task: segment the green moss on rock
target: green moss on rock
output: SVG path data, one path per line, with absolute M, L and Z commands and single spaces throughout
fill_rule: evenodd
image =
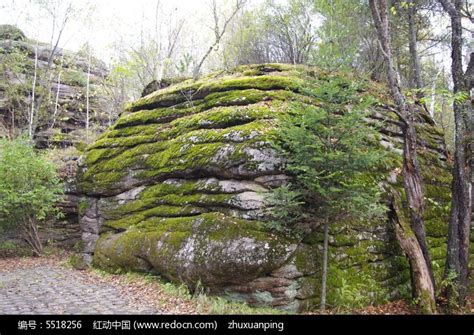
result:
M 193 286 L 198 282 L 215 289 L 237 286 L 240 291 L 232 296 L 247 296 L 250 282 L 260 278 L 264 283 L 279 266 L 292 264 L 298 271 L 291 279 L 283 278 L 285 285 L 266 288 L 264 294 L 271 304 L 292 306 L 298 298 L 302 306 L 319 306 L 322 233 L 318 227 L 298 241 L 271 231 L 265 221 L 269 219 L 259 198 L 274 186 L 273 181 L 284 175 L 284 163 L 269 140 L 279 135 L 275 120 L 298 106 L 306 104 L 320 106 L 329 99 L 340 113 L 351 106 L 351 97 L 370 98 L 371 122 L 380 132 L 374 143 L 383 140 L 388 152 L 375 171 L 368 171 L 364 177 L 384 176 L 390 186 L 404 193 L 399 172 L 402 163 L 400 130 L 397 116 L 386 105 L 390 105 L 386 87 L 349 74 L 329 73 L 310 67 L 281 64 L 243 65 L 230 72 L 224 71 L 196 80 L 190 79 L 156 91 L 131 103 L 116 123 L 86 150 L 83 164 L 79 173 L 79 186 L 86 195 L 100 198 L 103 230 L 95 248 L 94 265 L 104 268 L 156 272 L 167 278 Z M 409 295 L 410 278 L 407 261 L 397 244 L 393 229 L 388 218 L 379 222 L 337 221 L 331 223 L 329 284 L 328 303 L 347 307 L 359 307 Z M 430 122 L 429 115 L 422 115 L 417 126 L 419 133 L 419 159 L 426 185 L 426 227 L 428 244 L 432 253 L 436 275 L 440 277 L 446 246 L 446 224 L 449 213 L 449 186 L 451 179 L 445 160 L 442 133 Z M 329 98 L 319 87 L 329 80 L 341 88 L 339 95 Z M 294 291 L 297 296 L 290 303 L 283 294 Z M 220 182 L 227 182 L 225 190 Z
M 116 234 L 107 233 L 102 235 L 97 243 L 94 255 L 94 265 L 109 269 L 122 268 L 128 270 L 143 271 L 147 270 L 146 266 L 152 267 L 155 271 L 172 280 L 183 281 L 192 285 L 199 281 L 209 286 L 252 279 L 273 269 L 286 261 L 294 249 L 292 241 L 279 239 L 277 244 L 273 234 L 262 230 L 263 226 L 251 221 L 241 220 L 226 216 L 220 213 L 208 213 L 192 217 L 170 218 L 153 218 L 145 220 L 124 232 Z

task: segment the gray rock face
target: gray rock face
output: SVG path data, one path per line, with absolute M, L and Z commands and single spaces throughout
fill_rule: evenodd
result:
M 53 55 L 48 87 L 40 87 L 36 90 L 37 100 L 42 88 L 51 90 L 51 95 L 40 98 L 50 117 L 37 116 L 37 125 L 35 135 L 35 141 L 38 148 L 53 146 L 66 147 L 84 140 L 84 131 L 86 120 L 86 89 L 89 65 L 88 58 L 67 50 L 57 49 Z M 34 73 L 35 47 L 37 48 L 38 66 L 38 76 L 43 76 L 53 49 L 49 45 L 27 39 L 18 28 L 7 25 L 0 25 L 0 59 L 4 65 L 0 71 L 0 136 L 15 135 L 29 124 L 25 113 L 18 112 L 30 106 L 30 98 L 32 81 Z M 92 58 L 89 78 L 90 122 L 92 128 L 96 131 L 102 131 L 109 121 L 109 112 L 112 106 L 99 93 L 101 84 L 107 75 L 107 70 L 104 64 Z M 53 117 L 56 103 L 56 95 L 58 99 L 58 107 L 55 117 Z M 12 70 L 15 66 L 24 70 Z M 12 119 L 12 110 L 17 111 Z
M 37 80 L 36 99 L 42 101 L 41 113 L 36 115 L 37 125 L 34 136 L 36 146 L 41 149 L 54 147 L 69 150 L 71 146 L 84 142 L 85 137 L 87 82 L 89 67 L 88 57 L 63 49 L 58 49 L 53 56 L 49 80 L 45 86 Z M 47 44 L 30 40 L 18 28 L 8 25 L 0 25 L 0 96 L 0 137 L 14 137 L 28 128 L 28 116 L 26 112 L 31 106 L 30 98 L 34 73 L 35 49 L 37 49 L 38 66 L 37 77 L 44 76 L 53 49 Z M 79 242 L 81 234 L 78 217 L 78 206 L 80 198 L 76 188 L 77 153 L 58 160 L 59 173 L 65 185 L 65 200 L 60 204 L 64 217 L 53 226 L 45 226 L 42 232 L 45 240 L 52 241 L 62 246 L 71 247 Z M 92 58 L 89 75 L 90 125 L 93 132 L 102 132 L 109 121 L 110 103 L 101 96 L 100 87 L 108 72 L 104 63 Z M 57 98 L 57 112 L 54 112 Z M 50 89 L 50 95 L 44 92 Z
M 79 224 L 78 205 L 80 200 L 80 196 L 77 191 L 76 186 L 76 182 L 77 162 L 78 158 L 77 153 L 66 155 L 59 161 L 59 176 L 63 182 L 65 189 L 64 200 L 59 204 L 63 217 L 55 221 L 54 225 L 48 226 L 45 232 L 45 239 L 58 245 L 67 248 L 72 248 L 77 246 L 81 240 L 81 230 Z

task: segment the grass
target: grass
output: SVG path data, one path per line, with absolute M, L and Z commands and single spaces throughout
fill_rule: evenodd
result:
M 18 247 L 14 242 L 10 241 L 6 240 L 8 241 L 0 241 L 0 250 L 13 250 L 17 248 Z
M 154 285 L 155 288 L 162 293 L 161 303 L 166 303 L 168 299 L 171 301 L 178 299 L 183 301 L 192 305 L 198 314 L 267 314 L 284 314 L 286 312 L 269 307 L 252 307 L 244 303 L 230 301 L 221 297 L 208 295 L 202 287 L 197 289 L 193 294 L 185 285 L 168 282 L 159 277 L 154 275 L 131 272 L 125 272 L 114 274 L 95 268 L 91 268 L 90 271 L 105 279 L 110 279 L 117 274 L 121 276 L 125 283 L 129 283 L 144 282 L 150 285 Z
M 285 314 L 285 312 L 283 311 L 268 307 L 252 307 L 246 304 L 238 302 L 233 302 L 225 299 L 221 297 L 215 297 L 204 294 L 200 294 L 193 299 L 196 299 L 198 306 L 198 312 L 201 314 L 266 314 L 264 315 L 273 314 Z
M 3 240 L 1 241 L 0 242 L 0 257 L 8 257 L 15 256 L 24 257 L 28 257 L 32 255 L 31 249 L 27 246 L 23 245 L 22 244 L 7 240 Z

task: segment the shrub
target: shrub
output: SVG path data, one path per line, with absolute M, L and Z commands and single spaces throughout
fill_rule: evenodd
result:
M 0 226 L 4 229 L 17 229 L 21 231 L 26 241 L 32 248 L 34 254 L 40 256 L 44 250 L 38 233 L 38 224 L 52 215 L 60 213 L 55 205 L 61 199 L 63 188 L 53 164 L 40 154 L 26 141 L 26 140 L 19 139 L 12 141 L 0 140 Z

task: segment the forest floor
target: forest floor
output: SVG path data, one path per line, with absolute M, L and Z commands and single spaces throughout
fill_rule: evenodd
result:
M 0 314 L 275 314 L 283 312 L 268 308 L 251 308 L 244 304 L 228 302 L 221 298 L 207 296 L 203 293 L 191 294 L 185 287 L 165 282 L 154 276 L 130 273 L 120 274 L 110 274 L 96 269 L 78 270 L 71 266 L 74 254 L 62 252 L 42 257 L 20 257 L 0 258 Z M 416 309 L 405 301 L 396 301 L 385 304 L 352 310 L 330 309 L 326 314 L 357 314 L 361 315 L 386 314 L 417 314 Z M 469 308 L 470 313 L 474 310 Z

